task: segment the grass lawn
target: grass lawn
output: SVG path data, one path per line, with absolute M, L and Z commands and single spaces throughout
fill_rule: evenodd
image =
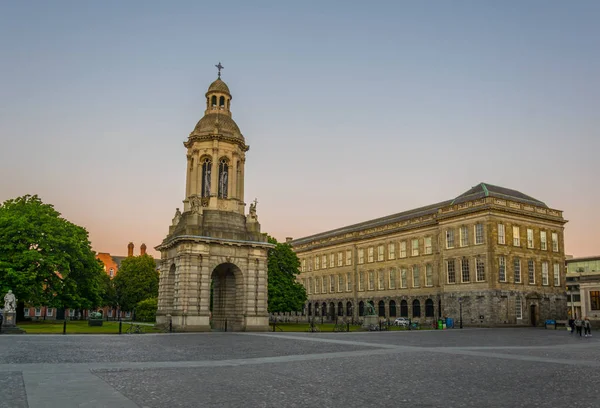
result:
M 95 326 L 88 326 L 88 321 L 67 321 L 67 334 L 118 334 L 119 330 L 119 321 L 103 321 L 103 326 L 99 327 Z M 22 322 L 18 323 L 18 327 L 26 331 L 27 334 L 63 334 L 63 321 L 37 321 L 35 322 Z M 151 333 L 162 332 L 153 326 L 142 326 L 144 333 Z M 125 335 L 127 328 L 131 325 L 127 322 L 123 322 L 122 327 L 123 334 Z

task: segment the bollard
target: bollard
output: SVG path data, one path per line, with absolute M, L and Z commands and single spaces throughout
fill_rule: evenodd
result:
M 63 335 L 66 335 L 67 322 L 66 318 L 64 321 L 63 328 Z
M 119 335 L 122 334 L 122 322 L 123 321 L 119 320 Z

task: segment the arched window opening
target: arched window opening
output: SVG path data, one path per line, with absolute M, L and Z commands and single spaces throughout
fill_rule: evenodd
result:
M 227 198 L 228 194 L 228 163 L 226 159 L 221 159 L 219 163 L 219 177 L 218 198 Z
M 320 316 L 319 304 L 317 303 L 316 302 L 314 309 L 314 315 L 316 316 Z
M 361 301 L 359 303 L 359 316 L 364 316 L 364 303 L 365 302 Z
M 412 304 L 413 311 L 412 314 L 413 317 L 419 317 L 421 316 L 420 307 L 420 301 L 417 299 L 415 299 Z
M 385 317 L 385 304 L 383 300 L 382 300 L 378 302 L 378 313 L 379 317 Z
M 312 316 L 312 305 L 310 302 L 308 305 L 308 316 Z
M 210 158 L 205 158 L 202 165 L 202 197 L 210 197 L 211 187 L 211 181 L 212 163 Z
M 212 106 L 215 107 L 217 106 L 217 97 L 214 95 L 213 94 L 211 101 Z
M 337 315 L 339 316 L 343 316 L 344 314 L 344 310 L 343 303 L 341 302 L 339 302 L 338 305 Z
M 335 316 L 335 305 L 332 301 L 329 306 L 329 311 L 328 318 L 329 316 L 332 320 Z
M 428 317 L 434 317 L 434 304 L 432 299 L 427 299 L 425 305 L 425 316 Z
M 408 305 L 406 300 L 402 300 L 400 304 L 400 316 L 403 317 L 408 317 Z
M 393 300 L 392 299 L 389 303 L 389 313 L 390 317 L 396 317 L 396 302 Z
M 351 302 L 347 302 L 346 307 L 346 316 L 352 316 L 352 304 Z
M 222 95 L 219 99 L 219 106 L 223 108 L 224 106 L 225 108 L 225 97 L 223 96 Z

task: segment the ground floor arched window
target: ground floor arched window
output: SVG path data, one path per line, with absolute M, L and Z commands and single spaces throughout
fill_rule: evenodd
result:
M 396 312 L 396 302 L 393 300 L 392 299 L 389 303 L 389 316 L 392 317 L 396 317 L 397 313 Z
M 417 299 L 415 299 L 412 304 L 412 310 L 413 308 L 412 315 L 414 317 L 419 317 L 421 316 L 420 305 L 420 301 Z
M 328 316 L 327 315 L 327 305 L 324 301 L 321 306 L 321 315 L 324 317 Z
M 361 301 L 359 303 L 359 316 L 364 316 L 364 303 L 365 302 Z
M 343 303 L 341 302 L 338 303 L 338 308 L 337 312 L 338 316 L 343 316 L 344 314 L 344 312 Z
M 434 304 L 432 299 L 427 299 L 425 305 L 425 316 L 428 317 L 434 317 Z
M 403 317 L 408 317 L 408 305 L 406 300 L 402 300 L 400 304 L 400 316 Z
M 312 305 L 310 302 L 308 305 L 308 316 L 312 316 Z
M 385 317 L 385 304 L 383 300 L 382 300 L 378 302 L 378 313 L 379 317 Z
M 352 304 L 351 302 L 347 302 L 346 307 L 346 316 L 352 316 Z

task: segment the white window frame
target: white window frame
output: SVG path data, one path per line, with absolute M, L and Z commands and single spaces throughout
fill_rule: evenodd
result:
M 373 271 L 369 271 L 368 274 L 368 290 L 374 290 L 375 284 L 374 286 L 375 280 L 375 272 Z
M 541 250 L 547 250 L 547 232 L 545 231 L 540 231 L 540 242 Z
M 384 244 L 380 244 L 379 246 L 378 244 L 378 261 L 384 261 Z
M 129 311 L 128 310 L 125 314 L 126 319 L 127 318 L 131 318 L 131 312 Z
M 424 238 L 424 250 L 426 255 L 432 254 L 432 237 L 430 236 Z
M 112 309 L 108 309 L 108 310 L 107 314 L 109 318 L 113 317 L 113 311 Z
M 22 309 L 24 310 L 24 317 L 29 317 L 30 315 L 30 308 L 26 308 Z
M 402 289 L 407 288 L 407 268 L 403 267 L 402 269 L 401 267 L 401 274 L 400 285 Z
M 323 275 L 321 278 L 321 293 L 326 295 L 328 286 L 327 283 L 328 283 L 327 280 L 328 280 L 327 276 Z
M 553 270 L 554 286 L 560 286 L 560 264 L 558 263 L 554 263 Z
M 520 239 L 520 227 L 518 226 L 513 226 L 513 246 L 519 247 L 521 246 Z
M 528 284 L 533 285 L 535 285 L 535 261 L 532 259 L 528 259 L 527 265 L 528 271 Z
M 456 284 L 456 260 L 454 259 L 448 259 L 446 262 L 446 279 L 448 284 Z M 449 265 L 452 264 L 453 266 L 452 270 L 453 274 L 453 279 L 451 282 L 450 277 L 450 270 Z
M 446 232 L 446 249 L 450 249 L 454 248 L 455 243 L 454 238 L 454 230 L 452 229 L 447 229 Z
M 394 260 L 395 258 L 395 243 L 393 242 L 389 243 L 388 244 L 388 260 Z
M 461 283 L 470 283 L 471 281 L 469 258 L 464 257 L 460 259 L 461 263 Z M 468 278 L 468 280 L 464 280 L 466 275 Z M 467 273 L 465 276 L 465 272 L 467 272 Z M 465 268 L 465 264 L 466 266 L 466 271 Z
M 304 272 L 306 271 L 306 259 L 302 259 L 301 264 L 301 271 Z
M 413 285 L 414 288 L 419 288 L 420 286 L 420 273 L 419 266 L 417 265 L 413 265 L 412 269 Z
M 498 257 L 499 265 L 499 281 L 501 282 L 505 282 L 507 281 L 506 276 L 506 259 L 503 255 Z
M 330 275 L 329 280 L 329 293 L 335 293 L 336 289 L 335 281 L 335 277 L 334 275 Z
M 486 279 L 485 274 L 485 261 L 484 259 L 480 257 L 476 257 L 476 282 L 485 282 Z
M 358 264 L 364 264 L 364 248 L 360 248 L 359 250 L 358 248 Z
M 41 308 L 37 307 L 35 309 L 35 317 L 41 317 Z
M 397 269 L 393 268 L 389 270 L 388 275 L 388 285 L 389 289 L 395 289 L 396 287 L 395 282 L 396 274 L 396 270 Z
M 498 225 L 498 244 L 505 245 L 505 228 L 504 224 L 500 223 Z
M 346 291 L 351 291 L 351 274 L 349 271 L 346 275 Z
M 552 251 L 555 252 L 559 252 L 558 239 L 558 233 L 553 232 L 552 235 Z
M 385 290 L 385 275 L 383 270 L 379 270 L 377 274 L 378 276 L 378 290 Z
M 515 315 L 517 320 L 522 320 L 523 316 L 522 311 L 523 313 L 522 306 L 522 299 L 518 295 L 515 299 Z
M 513 260 L 514 283 L 522 283 L 522 266 L 521 259 L 517 257 L 516 256 Z M 517 281 L 517 277 L 519 278 Z
M 549 265 L 547 261 L 543 261 L 542 264 L 542 285 L 544 286 L 548 286 L 549 284 Z
M 474 227 L 475 245 L 480 245 L 484 244 L 485 240 L 485 233 L 484 224 L 482 223 L 476 223 Z M 480 231 L 478 231 L 478 228 L 480 228 Z
M 413 239 L 411 239 L 411 256 L 419 256 L 419 239 L 417 238 Z M 416 242 L 416 246 L 415 244 Z
M 109 275 L 111 278 L 114 277 L 114 268 L 110 268 L 109 273 Z
M 47 306 L 46 311 L 46 317 L 53 317 L 54 311 L 54 309 L 52 308 L 48 308 Z
M 323 269 L 327 269 L 327 254 L 326 256 L 325 254 L 321 256 L 321 268 Z
M 339 292 L 343 292 L 344 288 L 344 276 L 342 275 L 338 275 L 337 278 L 337 284 L 338 282 L 337 289 L 338 287 L 337 291 Z
M 366 260 L 370 263 L 374 262 L 374 249 L 371 245 L 371 247 L 368 247 L 368 260 Z
M 335 254 L 333 253 L 331 253 L 329 257 L 330 258 L 329 262 L 329 266 L 330 268 L 334 268 L 335 266 Z
M 425 281 L 425 286 L 428 287 L 432 287 L 433 285 L 433 268 L 431 264 L 426 264 L 426 268 Z
M 338 267 L 344 266 L 343 265 L 343 260 L 344 262 L 343 256 L 343 252 L 338 252 L 338 262 L 337 260 Z
M 469 245 L 468 227 L 466 226 L 461 226 L 459 229 L 459 246 L 461 247 L 465 247 Z
M 529 229 L 528 227 L 527 232 L 527 248 L 532 249 L 534 248 L 534 233 L 533 229 Z
M 68 312 L 69 317 L 74 317 L 75 315 L 75 310 L 73 309 L 69 309 L 69 314 Z
M 319 270 L 320 268 L 320 256 L 318 255 L 316 255 L 314 261 L 314 268 L 315 270 Z
M 362 271 L 358 273 L 360 274 L 359 275 L 358 290 L 360 291 L 364 291 L 365 287 L 364 282 L 366 278 L 365 276 L 365 272 L 363 271 Z
M 407 256 L 407 242 L 405 241 L 401 241 L 400 244 L 400 258 L 406 258 Z
M 350 250 L 346 250 L 346 266 L 348 266 L 352 265 L 352 251 Z

